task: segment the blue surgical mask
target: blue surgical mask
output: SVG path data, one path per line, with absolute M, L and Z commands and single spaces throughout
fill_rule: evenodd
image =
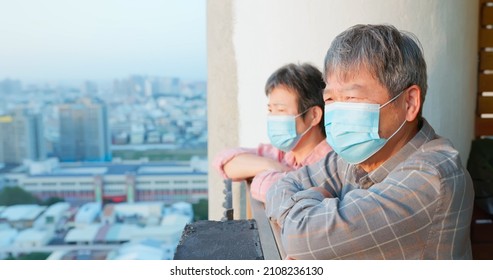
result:
M 380 138 L 378 131 L 379 127 L 380 109 L 393 101 L 402 94 L 402 92 L 381 106 L 379 104 L 361 103 L 337 102 L 325 105 L 325 111 L 324 122 L 327 135 L 326 139 L 328 143 L 338 155 L 351 164 L 358 164 L 363 162 L 379 151 L 405 124 L 406 119 L 401 125 L 388 139 Z
M 311 127 L 311 126 L 304 132 L 299 135 L 296 131 L 296 123 L 295 119 L 304 113 L 296 115 L 272 115 L 268 116 L 267 121 L 267 126 L 268 134 L 271 144 L 275 147 L 283 151 L 287 152 L 292 150 L 298 143 L 303 136 Z

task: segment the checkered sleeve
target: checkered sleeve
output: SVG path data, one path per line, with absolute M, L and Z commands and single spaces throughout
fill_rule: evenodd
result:
M 459 211 L 468 212 L 470 210 L 461 208 L 465 193 L 462 188 L 467 185 L 466 178 L 459 168 L 450 168 L 447 173 L 448 162 L 440 162 L 440 157 L 430 161 L 411 160 L 399 165 L 382 181 L 366 189 L 355 186 L 341 194 L 333 183 L 342 184 L 333 180 L 336 176 L 329 176 L 330 169 L 322 167 L 327 162 L 308 167 L 287 176 L 276 184 L 272 192 L 268 194 L 267 212 L 270 218 L 277 221 L 282 229 L 282 243 L 285 251 L 289 257 L 297 259 L 419 259 L 424 258 L 424 248 L 431 247 L 440 254 L 440 250 L 450 250 L 450 246 L 439 248 L 438 244 L 440 240 L 433 241 L 429 236 L 433 226 L 438 231 L 443 231 L 446 237 L 446 230 L 438 227 L 450 227 L 453 231 L 464 227 L 464 235 L 467 230 L 467 219 L 461 217 Z M 323 185 L 334 197 L 325 199 L 317 192 L 309 190 L 310 186 Z

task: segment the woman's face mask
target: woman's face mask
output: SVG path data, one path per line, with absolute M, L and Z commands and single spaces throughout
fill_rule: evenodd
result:
M 380 109 L 397 99 L 402 93 L 402 92 L 381 106 L 379 104 L 340 102 L 336 102 L 325 105 L 325 113 L 324 120 L 327 136 L 326 140 L 336 153 L 349 163 L 354 164 L 358 164 L 363 162 L 379 151 L 405 124 L 406 119 L 401 125 L 388 139 L 380 138 L 379 131 Z
M 299 134 L 296 131 L 296 118 L 300 116 L 308 110 L 300 114 L 296 115 L 269 115 L 267 119 L 267 126 L 268 134 L 271 144 L 275 147 L 281 150 L 286 152 L 290 151 L 295 148 L 298 143 L 303 136 L 310 130 L 311 126 L 306 130 L 303 133 Z

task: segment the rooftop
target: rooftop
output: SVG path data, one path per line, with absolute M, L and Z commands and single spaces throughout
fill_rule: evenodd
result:
M 101 204 L 97 202 L 91 202 L 85 204 L 78 210 L 76 215 L 75 218 L 75 222 L 78 223 L 91 223 L 98 216 L 101 211 Z
M 5 246 L 9 246 L 14 240 L 18 233 L 19 232 L 15 229 L 10 228 L 6 229 L 1 229 L 0 232 L 0 247 Z
M 92 224 L 82 227 L 77 227 L 73 229 L 68 232 L 65 238 L 65 242 L 69 243 L 74 242 L 88 242 L 88 243 L 92 242 L 95 238 L 101 227 L 101 225 L 97 224 Z
M 64 163 L 55 168 L 50 172 L 37 173 L 29 176 L 34 178 L 45 177 L 64 177 L 83 176 L 106 175 L 124 175 L 128 173 L 132 173 L 140 175 L 186 175 L 207 174 L 207 171 L 200 167 L 197 163 L 192 163 L 199 167 L 192 166 L 192 164 L 188 162 L 170 162 L 162 163 L 158 162 L 150 163 L 114 163 L 110 162 L 106 163 L 99 163 L 83 162 L 85 163 L 68 164 Z
M 0 219 L 5 219 L 9 221 L 32 220 L 39 216 L 47 207 L 33 204 L 26 204 L 22 205 L 16 205 L 10 206 L 5 209 L 0 214 Z
M 39 245 L 43 245 L 48 243 L 52 236 L 52 234 L 50 231 L 31 228 L 22 231 L 18 234 L 14 242 L 14 244 L 22 244 L 25 242 L 30 244 L 35 243 Z

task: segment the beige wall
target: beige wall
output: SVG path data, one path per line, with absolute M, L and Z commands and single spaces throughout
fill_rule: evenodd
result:
M 262 89 L 267 78 L 275 69 L 289 62 L 310 62 L 322 68 L 325 53 L 334 37 L 346 28 L 359 23 L 387 23 L 416 34 L 422 43 L 428 67 L 429 88 L 424 107 L 424 115 L 439 134 L 450 139 L 461 153 L 463 162 L 467 160 L 471 139 L 473 138 L 477 67 L 476 63 L 478 8 L 478 1 L 450 0 L 304 0 L 250 0 L 246 1 L 208 0 L 208 46 L 209 154 L 210 162 L 219 150 L 227 146 L 236 145 L 254 147 L 260 142 L 268 142 L 266 134 L 266 98 Z M 222 196 L 215 190 L 220 183 L 215 171 L 210 169 L 210 219 L 217 219 L 216 195 Z
M 232 41 L 233 27 L 233 2 L 221 0 L 208 0 L 207 5 L 207 29 L 208 89 L 208 148 L 209 162 L 213 161 L 214 155 L 218 153 L 221 149 L 238 146 L 238 106 L 237 102 L 238 98 L 238 87 L 236 71 L 236 59 Z M 223 189 L 224 185 L 220 176 L 210 166 L 209 171 L 209 219 L 214 220 L 220 220 L 223 211 L 222 206 L 224 199 Z

